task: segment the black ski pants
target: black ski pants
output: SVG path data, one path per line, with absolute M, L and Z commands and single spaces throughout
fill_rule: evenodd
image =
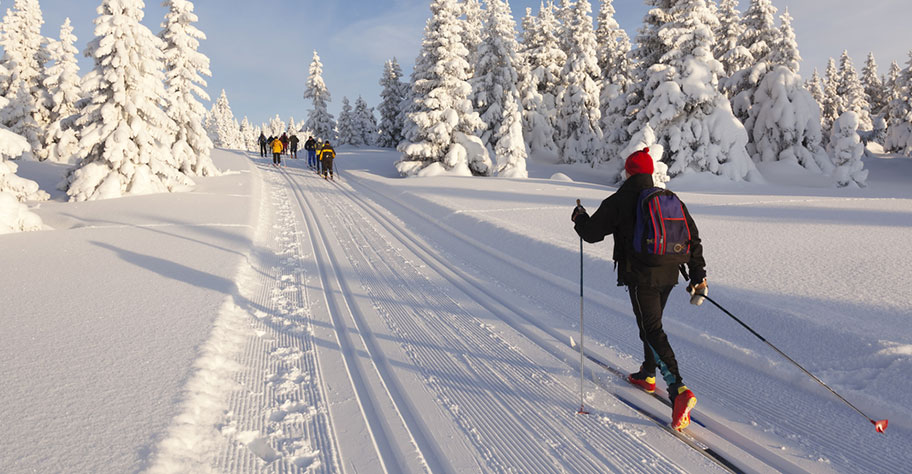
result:
M 644 353 L 644 361 L 642 369 L 649 373 L 654 373 L 656 368 L 660 369 L 663 378 L 669 386 L 682 383 L 674 353 L 662 326 L 662 317 L 665 306 L 673 286 L 659 287 L 641 286 L 628 286 L 631 301 L 639 329 L 639 337 L 643 343 Z
M 266 143 L 261 143 L 260 146 L 260 151 L 261 157 L 266 157 L 267 155 L 267 147 Z
M 275 165 L 281 164 L 281 152 L 274 152 L 273 155 L 273 160 Z

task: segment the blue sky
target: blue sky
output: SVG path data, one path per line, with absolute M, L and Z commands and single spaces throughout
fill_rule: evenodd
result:
M 200 21 L 197 26 L 209 36 L 200 48 L 212 61 L 213 77 L 209 79 L 208 91 L 214 98 L 225 88 L 235 116 L 240 120 L 246 114 L 252 123 L 259 124 L 278 114 L 286 121 L 292 115 L 298 123 L 305 119 L 311 104 L 302 97 L 312 52 L 317 50 L 324 65 L 324 79 L 332 95 L 331 112 L 338 115 L 343 95 L 352 101 L 361 94 L 372 107 L 379 102 L 379 80 L 385 60 L 396 56 L 407 75 L 419 50 L 424 26 L 429 14 L 430 0 L 200 0 L 194 2 Z M 904 65 L 912 45 L 912 29 L 908 26 L 912 13 L 912 2 L 904 0 L 772 0 L 778 9 L 790 8 L 803 59 L 802 74 L 808 77 L 816 66 L 822 72 L 829 57 L 837 57 L 847 48 L 859 72 L 869 51 L 874 51 L 881 75 L 885 73 L 893 59 Z M 100 0 L 40 0 L 45 22 L 43 34 L 57 38 L 62 21 L 70 16 L 78 39 L 77 47 L 82 51 L 93 35 L 93 23 Z M 614 0 L 618 21 L 631 37 L 635 35 L 647 10 L 641 0 Z M 165 11 L 158 0 L 147 1 L 144 23 L 158 34 Z M 540 0 L 512 0 L 513 15 L 519 21 L 528 7 L 538 10 Z M 84 57 L 80 62 L 83 74 L 93 65 Z M 0 0 L 3 9 L 12 6 L 12 0 Z M 591 0 L 595 16 L 599 7 L 599 0 Z M 750 1 L 742 0 L 742 12 Z

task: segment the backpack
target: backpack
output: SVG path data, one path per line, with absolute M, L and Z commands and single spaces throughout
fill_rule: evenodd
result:
M 663 188 L 653 187 L 642 191 L 637 200 L 636 217 L 633 244 L 635 258 L 648 266 L 680 265 L 689 262 L 691 253 L 691 234 L 682 203 L 674 193 Z

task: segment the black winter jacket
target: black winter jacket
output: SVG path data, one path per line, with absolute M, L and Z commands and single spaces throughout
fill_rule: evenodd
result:
M 641 191 L 654 186 L 652 176 L 648 174 L 637 174 L 627 179 L 617 191 L 603 201 L 598 209 L 591 217 L 585 213 L 577 216 L 574 228 L 580 237 L 590 243 L 600 242 L 609 234 L 614 236 L 613 260 L 616 262 L 619 286 L 627 285 L 636 286 L 644 285 L 654 287 L 672 286 L 678 283 L 678 267 L 674 265 L 651 267 L 637 260 L 633 254 L 633 238 L 636 221 L 636 203 Z M 691 233 L 691 257 L 687 265 L 692 282 L 699 283 L 706 277 L 705 262 L 702 254 L 703 250 L 697 227 L 685 205 L 684 210 Z

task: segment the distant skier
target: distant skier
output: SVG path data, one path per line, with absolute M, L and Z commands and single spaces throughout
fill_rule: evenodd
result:
M 577 206 L 572 213 L 574 228 L 581 238 L 590 243 L 601 242 L 609 233 L 614 235 L 613 257 L 618 273 L 618 286 L 627 286 L 639 330 L 639 337 L 643 343 L 644 359 L 639 371 L 628 376 L 628 381 L 650 393 L 655 391 L 655 369 L 659 368 L 668 386 L 668 392 L 673 406 L 672 427 L 680 432 L 690 424 L 689 414 L 696 403 L 696 397 L 683 383 L 674 353 L 662 326 L 663 311 L 671 290 L 678 282 L 679 265 L 675 263 L 653 266 L 643 262 L 634 249 L 634 237 L 637 225 L 637 206 L 642 192 L 653 187 L 654 162 L 646 149 L 630 154 L 625 163 L 626 180 L 616 192 L 603 201 L 597 211 L 590 217 L 582 206 Z M 688 290 L 692 295 L 692 304 L 701 304 L 707 288 L 703 250 L 696 225 L 686 208 L 682 203 L 679 208 L 683 213 L 690 236 L 689 244 L 690 252 L 681 256 L 686 262 L 690 278 Z
M 286 133 L 283 132 L 280 138 L 280 140 L 282 144 L 283 149 L 283 153 L 288 151 L 286 150 L 288 150 L 289 139 Z
M 304 149 L 306 150 L 308 157 L 308 166 L 312 169 L 316 169 L 317 164 L 316 151 L 316 143 L 315 139 L 310 135 L 304 145 Z
M 281 155 L 284 149 L 282 142 L 280 139 L 277 138 L 272 140 L 272 145 L 271 143 L 273 154 L 274 166 L 279 167 L 281 164 Z
M 299 140 L 297 136 L 293 134 L 289 138 L 290 158 L 297 158 L 297 154 L 299 142 Z
M 262 131 L 260 135 L 258 138 L 258 142 L 260 149 L 260 153 L 261 157 L 266 157 L 267 155 L 267 139 L 263 132 Z
M 320 160 L 324 179 L 328 179 L 333 180 L 333 163 L 335 156 L 335 152 L 330 143 L 327 140 L 320 149 Z

